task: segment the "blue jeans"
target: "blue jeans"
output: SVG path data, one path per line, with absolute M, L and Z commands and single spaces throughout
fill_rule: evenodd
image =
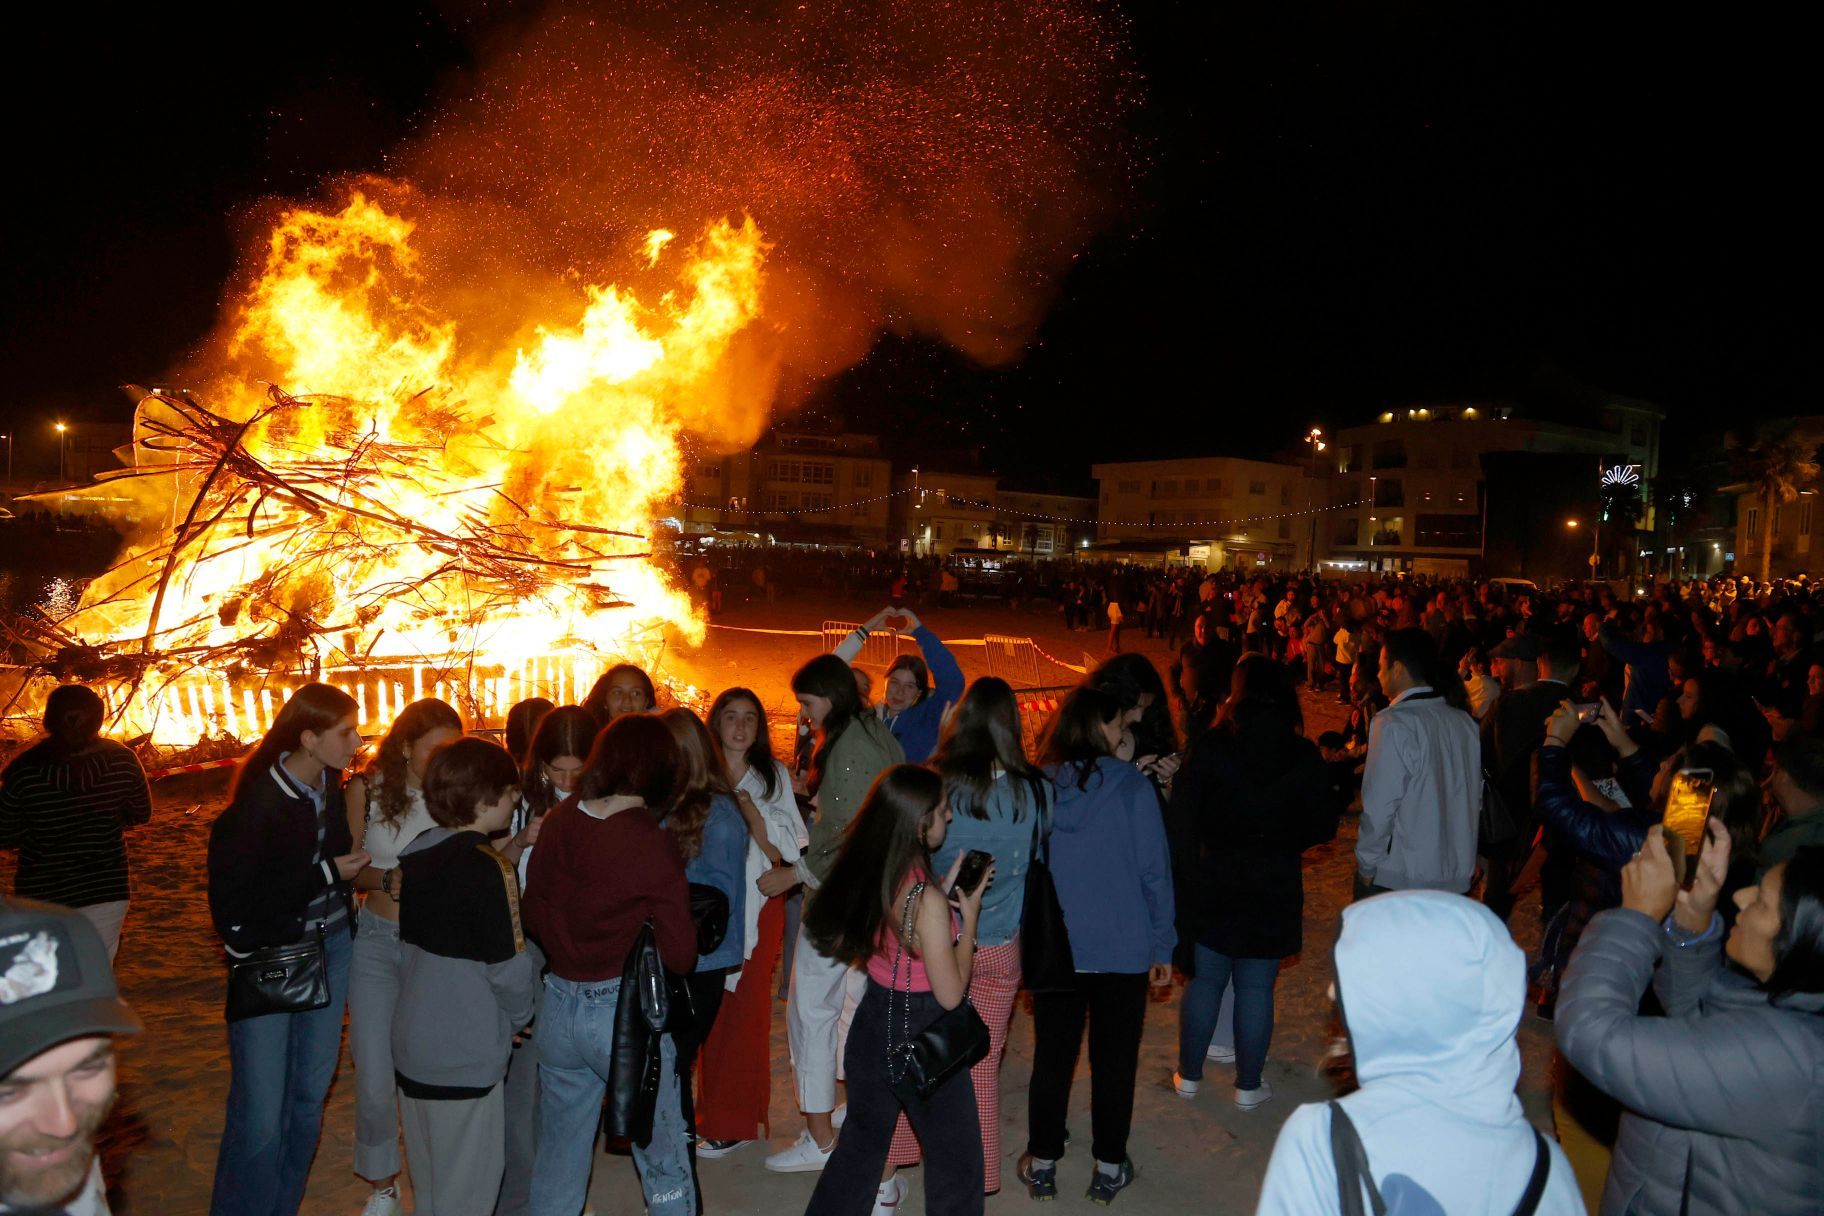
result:
M 319 1138 L 327 1093 L 337 1070 L 353 949 L 346 922 L 329 930 L 324 941 L 331 999 L 324 1009 L 294 1014 L 270 1014 L 228 1024 L 231 1081 L 211 1200 L 211 1216 L 294 1216 L 299 1211 Z
M 612 1054 L 613 1029 L 620 979 L 581 984 L 549 974 L 536 1031 L 539 1056 L 539 1137 L 530 1198 L 532 1216 L 575 1216 L 584 1206 Z M 660 1083 L 651 1142 L 633 1148 L 649 1216 L 695 1216 L 696 1194 L 692 1177 L 688 1137 L 682 1113 L 673 1040 L 662 1036 Z
M 1236 1054 L 1236 1088 L 1250 1090 L 1258 1088 L 1273 1029 L 1273 992 L 1281 960 L 1232 958 L 1199 944 L 1194 947 L 1195 976 L 1186 985 L 1180 1011 L 1180 1075 L 1187 1080 L 1200 1080 L 1225 986 L 1234 981 L 1234 1039 Z

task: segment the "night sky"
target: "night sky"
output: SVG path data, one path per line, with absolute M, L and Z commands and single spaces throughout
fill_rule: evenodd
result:
M 1746 418 L 1808 411 L 1817 391 L 1807 309 L 1795 304 L 1812 257 L 1800 211 L 1813 148 L 1800 40 L 1740 10 L 1583 6 L 1550 12 L 1451 3 L 1226 5 L 1120 5 L 1142 94 L 1125 119 L 1135 164 L 1116 213 L 1076 258 L 1025 357 L 988 370 L 928 338 L 888 334 L 860 364 L 811 392 L 807 408 L 914 443 L 980 444 L 992 465 L 1021 479 L 1082 478 L 1093 460 L 1206 451 L 1256 456 L 1287 445 L 1312 422 L 1343 426 L 1395 403 L 1470 398 L 1523 400 L 1537 383 L 1571 381 L 1661 403 L 1676 422 L 1669 443 Z M 13 178 L 0 423 L 18 429 L 21 472 L 56 463 L 52 418 L 126 418 L 130 406 L 112 385 L 156 379 L 209 331 L 252 206 L 265 195 L 308 196 L 331 174 L 384 169 L 388 151 L 417 134 L 485 48 L 529 20 L 533 6 L 330 3 L 242 8 L 229 27 L 179 9 L 102 19 L 76 6 L 26 40 L 5 84 L 13 134 Z

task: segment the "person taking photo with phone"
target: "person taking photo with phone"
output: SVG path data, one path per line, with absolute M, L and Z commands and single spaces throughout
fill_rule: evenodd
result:
M 1717 909 L 1733 847 L 1725 823 L 1711 819 L 1690 889 L 1681 888 L 1662 835 L 1653 832 L 1622 872 L 1622 906 L 1593 919 L 1568 969 L 1556 1021 L 1558 1046 L 1579 1071 L 1625 1107 L 1601 1209 L 1604 1215 L 1672 1216 L 1700 1212 L 1752 1212 L 1759 1216 L 1815 1215 L 1824 1189 L 1824 935 L 1824 848 L 1806 847 L 1736 894 L 1737 921 L 1726 933 Z M 1651 983 L 1664 1016 L 1641 1016 L 1638 1005 Z
M 995 877 L 992 863 L 979 868 L 973 888 L 958 882 L 961 856 L 940 883 L 932 862 L 932 850 L 942 845 L 952 817 L 941 777 L 927 769 L 903 764 L 885 771 L 872 787 L 803 921 L 806 938 L 827 958 L 866 969 L 867 984 L 848 1037 L 845 1057 L 849 1115 L 806 1210 L 806 1216 L 867 1216 L 871 1204 L 894 1210 L 906 1191 L 896 1174 L 881 1180 L 898 1114 L 905 1112 L 926 1151 L 927 1209 L 953 1216 L 983 1212 L 983 1151 L 972 1077 L 961 1070 L 922 1099 L 895 1075 L 895 1058 L 904 1046 L 969 996 L 983 896 Z

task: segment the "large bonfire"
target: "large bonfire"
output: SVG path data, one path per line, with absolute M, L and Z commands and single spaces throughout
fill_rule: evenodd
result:
M 651 301 L 612 284 L 578 290 L 570 314 L 518 330 L 525 340 L 503 349 L 471 349 L 456 321 L 418 304 L 412 222 L 354 191 L 339 210 L 290 209 L 273 228 L 260 275 L 237 309 L 228 362 L 265 373 L 143 393 L 137 413 L 132 463 L 94 489 L 134 501 L 141 526 L 117 565 L 89 586 L 75 612 L 43 627 L 45 679 L 79 677 L 99 682 L 120 729 L 172 742 L 258 733 L 293 684 L 317 677 L 355 692 L 369 728 L 382 724 L 411 696 L 444 694 L 478 720 L 496 719 L 522 695 L 574 701 L 608 661 L 650 650 L 667 629 L 694 643 L 704 627 L 648 544 L 655 515 L 683 486 L 683 445 L 733 340 L 759 316 L 765 243 L 753 220 L 712 222 L 691 241 L 657 229 L 628 251 L 628 268 L 671 285 Z

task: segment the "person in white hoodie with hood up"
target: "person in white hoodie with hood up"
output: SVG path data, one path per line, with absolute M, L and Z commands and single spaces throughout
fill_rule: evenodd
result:
M 1360 1089 L 1334 1103 L 1301 1105 L 1277 1137 L 1256 1216 L 1318 1216 L 1343 1212 L 1332 1135 L 1333 1109 L 1344 1111 L 1365 1152 L 1366 1171 L 1391 1216 L 1485 1216 L 1584 1216 L 1585 1210 L 1570 1165 L 1556 1143 L 1537 1137 L 1514 1093 L 1522 1062 L 1515 1036 L 1525 997 L 1525 958 L 1502 923 L 1482 905 L 1459 895 L 1417 890 L 1379 895 L 1346 908 L 1335 952 L 1338 1000 L 1350 1038 Z M 1376 1211 L 1364 1186 L 1358 1211 Z M 1542 1189 L 1534 1180 L 1540 1165 L 1545 1167 Z

